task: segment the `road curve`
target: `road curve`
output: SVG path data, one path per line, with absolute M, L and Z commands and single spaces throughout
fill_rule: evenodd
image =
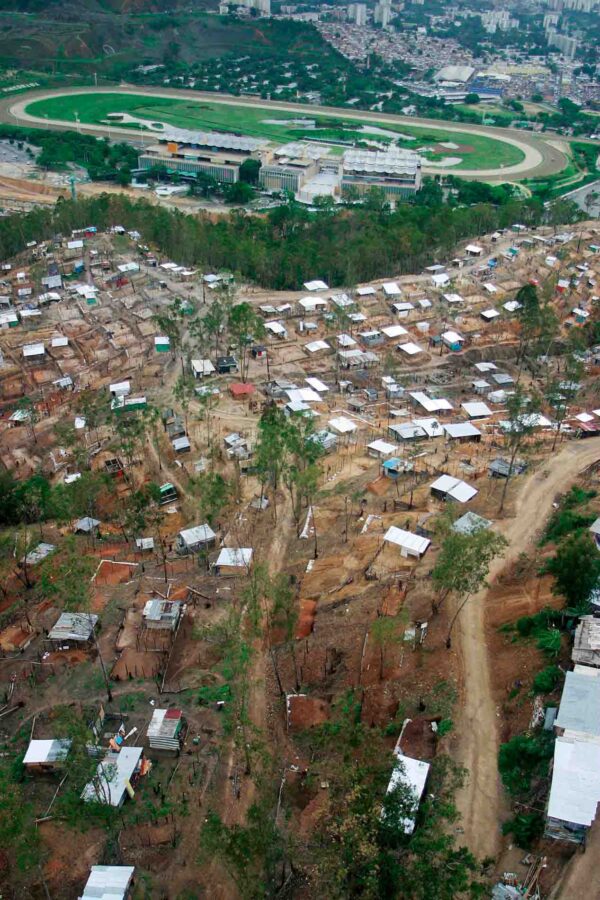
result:
M 25 110 L 31 102 L 52 97 L 94 93 L 122 93 L 180 99 L 190 99 L 226 105 L 248 106 L 267 110 L 309 114 L 343 115 L 346 119 L 407 126 L 416 125 L 445 131 L 485 136 L 506 142 L 520 149 L 525 158 L 515 165 L 502 168 L 460 170 L 435 166 L 423 167 L 427 174 L 447 175 L 454 174 L 464 178 L 493 182 L 516 181 L 525 178 L 548 176 L 559 173 L 568 165 L 568 156 L 542 135 L 518 131 L 514 129 L 468 124 L 363 111 L 239 97 L 223 94 L 162 88 L 158 89 L 123 84 L 114 88 L 83 87 L 66 90 L 37 90 L 0 100 L 0 121 L 15 124 L 73 130 L 73 123 L 33 116 Z M 79 128 L 82 132 L 106 136 L 119 135 L 140 145 L 157 140 L 155 135 L 144 135 L 133 129 L 80 123 Z

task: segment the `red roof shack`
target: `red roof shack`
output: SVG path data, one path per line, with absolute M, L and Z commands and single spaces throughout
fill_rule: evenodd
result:
M 248 383 L 234 383 L 229 386 L 230 392 L 233 398 L 238 399 L 253 394 L 255 391 L 255 385 Z

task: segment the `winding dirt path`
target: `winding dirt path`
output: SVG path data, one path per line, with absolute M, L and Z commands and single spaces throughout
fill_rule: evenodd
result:
M 500 825 L 509 810 L 497 769 L 499 711 L 493 698 L 490 675 L 490 666 L 485 629 L 485 602 L 488 591 L 484 590 L 469 601 L 458 619 L 459 652 L 462 658 L 464 703 L 457 724 L 456 761 L 470 772 L 466 784 L 457 796 L 457 805 L 462 817 L 465 844 L 479 857 L 496 856 L 500 847 L 501 836 Z M 490 582 L 534 540 L 550 513 L 555 496 L 566 490 L 579 473 L 600 459 L 600 437 L 566 445 L 546 462 L 546 466 L 523 481 L 517 498 L 515 518 L 497 522 L 497 530 L 501 531 L 510 543 L 505 556 L 491 565 Z

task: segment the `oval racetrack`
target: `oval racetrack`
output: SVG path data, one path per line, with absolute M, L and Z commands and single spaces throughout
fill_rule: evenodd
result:
M 122 84 L 113 88 L 77 88 L 55 91 L 39 90 L 0 100 L 0 121 L 11 124 L 73 130 L 74 126 L 72 122 L 36 117 L 27 112 L 27 106 L 34 101 L 55 97 L 103 93 L 120 93 L 186 100 L 209 101 L 214 104 L 245 106 L 267 110 L 307 114 L 343 115 L 344 119 L 381 124 L 420 126 L 465 134 L 481 135 L 511 144 L 523 153 L 523 159 L 517 164 L 500 168 L 456 169 L 425 165 L 422 170 L 429 174 L 446 175 L 455 174 L 461 177 L 491 182 L 518 181 L 527 178 L 552 176 L 560 172 L 568 165 L 569 157 L 558 145 L 557 135 L 546 136 L 514 129 L 377 113 L 371 112 L 282 102 L 209 93 L 162 88 L 146 88 Z M 121 136 L 137 145 L 156 141 L 156 135 L 144 135 L 135 130 L 111 125 L 80 123 L 78 127 L 82 132 L 110 137 Z

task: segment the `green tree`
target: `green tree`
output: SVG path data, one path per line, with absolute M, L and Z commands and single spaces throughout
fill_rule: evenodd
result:
M 255 192 L 252 186 L 248 182 L 240 180 L 223 186 L 223 195 L 226 203 L 240 205 L 244 205 L 250 202 L 255 196 Z
M 431 575 L 432 581 L 437 591 L 437 598 L 432 604 L 432 613 L 437 613 L 441 605 L 451 592 L 459 599 L 458 612 L 470 596 L 484 588 L 492 560 L 502 554 L 507 545 L 507 540 L 501 535 L 489 529 L 480 529 L 467 533 L 460 533 L 448 528 L 443 538 L 441 548 Z
M 0 845 L 8 857 L 10 867 L 22 873 L 29 872 L 40 865 L 42 858 L 42 850 L 39 831 L 35 823 L 35 811 L 32 803 L 26 799 L 22 786 L 17 783 L 6 759 L 2 759 L 0 766 L 0 795 L 2 799 L 0 806 Z
M 402 640 L 404 629 L 402 622 L 398 617 L 381 616 L 373 620 L 370 629 L 370 636 L 379 651 L 379 681 L 383 680 L 385 663 L 387 654 L 391 647 L 400 643 Z
M 232 496 L 232 484 L 218 473 L 212 472 L 206 473 L 198 473 L 193 480 L 194 487 L 199 495 L 199 511 L 202 518 L 210 524 L 214 525 L 221 512 Z
M 513 476 L 517 457 L 525 451 L 528 442 L 538 428 L 538 414 L 540 407 L 539 397 L 535 396 L 531 398 L 526 395 L 521 387 L 517 385 L 515 390 L 508 398 L 506 405 L 508 419 L 504 432 L 504 442 L 506 453 L 508 457 L 508 472 L 505 478 L 498 511 L 498 515 L 503 512 L 509 485 Z
M 600 556 L 590 533 L 585 531 L 570 535 L 559 547 L 554 557 L 548 561 L 546 568 L 553 575 L 555 580 L 554 591 L 565 598 L 569 606 L 575 609 L 585 609 L 590 599 L 592 593 L 600 583 Z
M 253 307 L 247 301 L 231 306 L 228 318 L 228 329 L 236 349 L 242 382 L 246 382 L 249 361 L 248 348 L 251 343 L 264 337 L 265 331 L 263 323 Z
M 250 158 L 245 160 L 240 167 L 239 174 L 240 181 L 245 182 L 251 185 L 258 185 L 259 173 L 261 168 L 261 164 L 260 160 Z

